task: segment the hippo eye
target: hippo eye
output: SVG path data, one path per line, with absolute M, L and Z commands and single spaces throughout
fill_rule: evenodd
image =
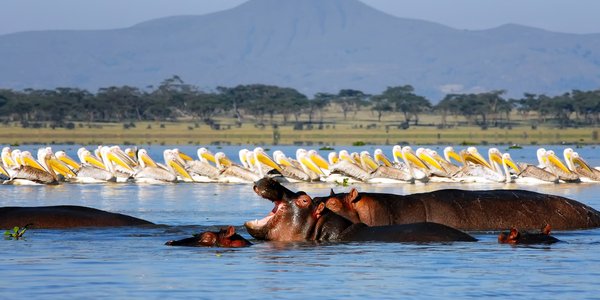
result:
M 307 197 L 299 197 L 295 202 L 297 206 L 304 208 L 304 207 L 308 207 L 311 203 L 311 199 Z

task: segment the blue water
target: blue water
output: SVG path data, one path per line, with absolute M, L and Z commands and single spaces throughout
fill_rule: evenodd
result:
M 95 298 L 228 298 L 259 299 L 338 298 L 350 299 L 367 298 L 387 299 L 410 298 L 485 298 L 569 299 L 598 298 L 600 278 L 600 229 L 552 233 L 565 242 L 547 246 L 513 246 L 496 244 L 496 234 L 477 234 L 478 243 L 423 244 L 365 243 L 333 243 L 329 244 L 256 242 L 251 248 L 237 249 L 168 247 L 163 245 L 167 240 L 187 237 L 194 233 L 231 224 L 245 237 L 250 238 L 242 225 L 244 221 L 263 217 L 273 208 L 271 203 L 256 196 L 248 185 L 218 184 L 139 185 L 131 184 L 86 185 L 65 184 L 58 186 L 0 186 L 0 206 L 25 206 L 71 204 L 88 206 L 131 215 L 166 225 L 158 228 L 82 229 L 70 230 L 29 230 L 24 241 L 0 240 L 0 299 Z M 540 186 L 433 184 L 399 185 L 357 185 L 358 190 L 404 194 L 451 187 L 468 189 L 521 188 L 570 197 L 596 208 L 600 209 L 600 184 L 565 184 Z M 350 188 L 326 184 L 289 184 L 292 190 L 304 190 L 311 195 L 324 195 L 332 187 L 339 192 Z M 516 161 L 534 161 L 535 147 L 510 151 Z M 598 149 L 587 147 L 577 151 L 593 165 L 600 165 L 600 155 Z M 232 158 L 239 147 L 223 147 Z M 156 159 L 163 147 L 149 147 Z M 66 149 L 72 156 L 75 148 L 53 146 L 55 150 Z M 296 147 L 279 147 L 291 156 Z M 195 154 L 195 147 L 179 147 L 190 154 Z M 548 147 L 561 154 L 564 147 Z M 392 147 L 382 147 L 389 153 Z

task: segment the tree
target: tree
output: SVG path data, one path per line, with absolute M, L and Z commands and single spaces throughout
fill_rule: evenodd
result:
M 376 96 L 371 97 L 371 101 L 373 104 L 371 109 L 376 112 L 377 112 L 378 120 L 380 123 L 382 117 L 385 112 L 389 112 L 393 111 L 393 107 L 391 103 L 390 103 L 388 99 L 380 95 L 376 95 Z
M 432 108 L 431 102 L 424 97 L 414 94 L 414 88 L 410 85 L 403 85 L 405 86 L 388 87 L 381 95 L 382 98 L 386 99 L 390 104 L 393 103 L 396 111 L 402 112 L 405 118 L 405 122 L 408 123 L 414 118 L 415 125 L 417 125 L 419 120 L 419 114 Z
M 344 116 L 344 120 L 347 120 L 347 113 L 351 111 L 357 112 L 361 108 L 359 107 L 368 105 L 367 99 L 369 98 L 369 95 L 362 92 L 363 91 L 348 89 L 343 89 L 338 92 L 338 95 L 334 98 L 332 102 L 338 104 L 342 110 Z
M 319 112 L 321 123 L 323 120 L 323 111 L 325 107 L 329 105 L 336 96 L 337 95 L 326 93 L 317 93 L 312 100 L 308 101 L 307 108 L 306 106 L 307 113 L 309 117 L 309 123 L 313 122 L 314 113 Z

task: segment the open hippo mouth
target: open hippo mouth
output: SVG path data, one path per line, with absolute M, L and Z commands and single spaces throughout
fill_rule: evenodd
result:
M 272 226 L 270 226 L 270 222 L 276 215 L 283 205 L 283 201 L 273 201 L 274 207 L 267 216 L 261 219 L 257 219 L 252 221 L 248 221 L 244 224 L 249 234 L 254 237 L 258 239 L 267 239 L 267 235 L 269 230 Z
M 249 234 L 258 239 L 267 239 L 269 230 L 273 227 L 273 220 L 279 213 L 281 214 L 284 210 L 286 200 L 292 198 L 297 194 L 289 190 L 276 181 L 270 178 L 263 178 L 256 182 L 253 189 L 257 194 L 263 198 L 273 202 L 274 207 L 265 218 L 245 222 L 245 226 Z

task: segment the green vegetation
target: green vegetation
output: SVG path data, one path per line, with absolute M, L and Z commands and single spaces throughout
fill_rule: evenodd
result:
M 344 89 L 335 94 L 317 93 L 312 99 L 291 88 L 257 84 L 218 88 L 212 92 L 205 92 L 175 76 L 162 82 L 158 87 L 145 90 L 127 86 L 102 88 L 95 93 L 75 88 L 57 88 L 53 90 L 28 89 L 21 91 L 0 88 L 0 139 L 5 143 L 71 143 L 96 144 L 100 143 L 163 144 L 239 144 L 254 143 L 277 144 L 315 144 L 319 146 L 357 143 L 372 144 L 421 143 L 483 144 L 488 143 L 514 144 L 573 143 L 583 144 L 598 143 L 598 131 L 589 129 L 600 125 L 600 91 L 574 91 L 557 96 L 526 94 L 520 99 L 505 99 L 503 90 L 474 94 L 449 94 L 436 105 L 424 97 L 416 94 L 410 85 L 390 87 L 380 94 L 370 95 L 358 90 Z
M 8 230 L 4 233 L 5 239 L 12 239 L 17 240 L 22 239 L 29 226 L 33 224 L 28 224 L 21 228 L 17 226 L 14 227 L 12 231 Z

